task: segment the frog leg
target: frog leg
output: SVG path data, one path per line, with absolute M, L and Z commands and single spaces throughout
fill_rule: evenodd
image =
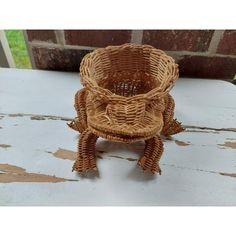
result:
M 84 173 L 90 171 L 95 171 L 97 170 L 96 161 L 96 152 L 95 147 L 96 149 L 96 143 L 98 136 L 94 135 L 92 132 L 87 129 L 81 133 L 78 144 L 78 148 L 77 159 L 75 162 L 73 166 L 72 171 L 77 171 L 81 173 Z
M 146 144 L 144 152 L 144 155 L 139 159 L 137 164 L 145 171 L 151 171 L 152 173 L 159 172 L 157 173 L 161 174 L 161 169 L 159 165 L 159 162 L 164 149 L 163 147 L 163 143 L 160 137 L 161 136 L 156 135 L 156 136 L 152 138 L 145 141 Z
M 86 98 L 87 94 L 85 89 L 80 89 L 75 95 L 75 102 L 74 106 L 77 113 L 77 117 L 74 119 L 69 123 L 67 125 L 71 128 L 81 133 L 87 128 L 87 122 L 86 105 Z
M 163 113 L 164 127 L 163 125 L 162 134 L 165 136 L 169 136 L 184 131 L 184 129 L 181 124 L 181 123 L 176 120 L 178 119 L 174 119 L 174 112 L 175 104 L 174 100 L 170 94 L 167 94 L 164 99 L 165 105 L 165 109 Z

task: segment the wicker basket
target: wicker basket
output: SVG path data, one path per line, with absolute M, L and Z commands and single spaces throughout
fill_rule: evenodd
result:
M 169 92 L 178 78 L 178 66 L 171 57 L 167 56 L 164 52 L 148 45 L 125 44 L 120 46 L 111 46 L 95 50 L 84 57 L 81 63 L 80 70 L 81 81 L 85 89 L 78 91 L 75 97 L 75 106 L 78 116 L 69 126 L 74 129 L 82 133 L 80 137 L 79 144 L 78 158 L 72 169 L 82 172 L 96 169 L 95 144 L 98 137 L 102 137 L 109 140 L 128 143 L 144 140 L 146 141 L 146 147 L 143 156 L 139 159 L 138 163 L 143 169 L 161 173 L 159 165 L 159 160 L 163 151 L 163 144 L 160 137 L 161 133 L 165 135 L 171 135 L 182 131 L 183 129 L 180 123 L 173 119 L 174 107 L 174 101 Z

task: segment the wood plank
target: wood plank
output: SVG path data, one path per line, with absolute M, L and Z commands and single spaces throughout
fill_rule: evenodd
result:
M 139 142 L 128 145 L 99 139 L 97 145 L 99 176 L 81 176 L 71 170 L 77 150 L 78 134 L 67 127 L 66 123 L 76 115 L 73 106 L 74 93 L 81 87 L 77 73 L 69 73 L 29 70 L 0 69 L 0 163 L 2 167 L 8 167 L 7 171 L 3 169 L 0 172 L 5 173 L 4 182 L 13 181 L 10 183 L 0 183 L 0 205 L 135 205 L 226 205 L 230 206 L 236 205 L 235 188 L 236 180 L 235 176 L 236 172 L 235 162 L 236 152 L 235 144 L 236 140 L 236 107 L 235 103 L 236 87 L 228 82 L 216 80 L 188 79 L 179 79 L 172 92 L 176 102 L 176 109 L 175 116 L 187 127 L 187 131 L 176 135 L 170 140 L 164 140 L 164 153 L 160 161 L 162 176 L 144 173 L 136 165 L 136 160 L 143 154 L 144 142 Z M 28 178 L 19 175 L 18 182 L 14 182 L 16 177 L 7 178 L 6 173 L 9 169 L 24 170 Z M 36 176 L 42 179 L 32 178 Z
M 14 60 L 12 56 L 11 51 L 9 47 L 7 39 L 3 30 L 0 30 L 0 67 L 9 67 L 14 68 L 15 66 Z

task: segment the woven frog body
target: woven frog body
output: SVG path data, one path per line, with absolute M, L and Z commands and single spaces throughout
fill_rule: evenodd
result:
M 169 136 L 178 133 L 184 130 L 180 123 L 174 118 L 174 100 L 169 92 L 178 78 L 178 66 L 171 57 L 167 56 L 164 52 L 148 45 L 125 44 L 120 46 L 111 46 L 101 49 L 97 49 L 85 56 L 81 62 L 80 71 L 81 81 L 84 87 L 75 94 L 75 108 L 78 116 L 68 125 L 73 129 L 81 133 L 78 146 L 78 154 L 77 159 L 72 168 L 81 173 L 93 170 L 97 170 L 96 161 L 96 152 L 95 147 L 97 138 L 101 137 L 112 141 L 128 143 L 136 142 L 141 140 L 145 141 L 145 148 L 143 156 L 138 161 L 138 165 L 144 170 L 161 173 L 159 162 L 163 151 L 163 143 L 160 135 Z

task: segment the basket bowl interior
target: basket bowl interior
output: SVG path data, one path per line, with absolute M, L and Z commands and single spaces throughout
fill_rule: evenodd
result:
M 134 46 L 116 47 L 113 46 L 102 49 L 98 49 L 93 52 L 90 57 L 86 58 L 85 62 L 82 66 L 81 71 L 81 75 L 85 74 L 90 77 L 95 79 L 98 85 L 109 90 L 115 94 L 128 97 L 146 93 L 159 86 L 166 76 L 170 74 L 175 64 L 173 59 L 167 55 L 162 51 L 146 45 L 138 45 Z
M 117 72 L 113 74 L 108 75 L 105 80 L 101 80 L 98 82 L 99 86 L 100 86 L 109 90 L 113 93 L 122 96 L 129 97 L 137 95 L 146 93 L 158 86 L 159 82 L 159 81 L 149 75 L 149 74 L 142 71 L 131 72 L 127 71 L 122 71 L 124 72 Z

